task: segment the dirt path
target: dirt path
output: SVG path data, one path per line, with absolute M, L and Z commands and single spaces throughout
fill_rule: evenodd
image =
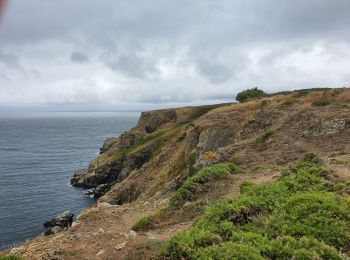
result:
M 123 259 L 135 245 L 149 241 L 166 240 L 177 231 L 188 227 L 190 223 L 181 224 L 153 232 L 135 234 L 136 232 L 131 231 L 132 226 L 142 217 L 153 213 L 168 202 L 164 201 L 152 204 L 148 202 L 142 204 L 137 203 L 120 206 L 112 206 L 104 203 L 85 210 L 78 218 L 78 224 L 73 226 L 70 230 L 50 237 L 40 237 L 30 242 L 19 249 L 19 253 L 26 259 L 34 260 L 51 259 L 63 260 L 90 259 Z

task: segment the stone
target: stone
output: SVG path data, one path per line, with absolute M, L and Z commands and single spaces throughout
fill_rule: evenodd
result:
M 125 241 L 119 244 L 115 247 L 117 250 L 121 250 L 122 249 L 126 246 L 127 242 L 128 241 Z
M 20 247 L 12 248 L 9 254 L 10 255 L 16 255 L 20 254 L 24 252 L 26 248 L 23 246 Z
M 105 249 L 104 251 L 103 249 L 99 251 L 96 255 L 96 257 L 99 257 L 105 254 Z
M 131 230 L 130 229 L 129 234 L 131 237 L 136 237 L 137 236 L 137 232 L 133 231 L 135 230 Z
M 97 199 L 101 197 L 111 188 L 112 184 L 102 184 L 98 186 L 94 189 L 93 193 L 95 198 Z

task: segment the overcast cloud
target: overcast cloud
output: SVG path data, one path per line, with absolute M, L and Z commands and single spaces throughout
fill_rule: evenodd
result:
M 257 86 L 269 91 L 328 86 L 336 87 L 350 86 L 350 0 L 196 0 L 118 0 L 10 0 L 0 28 L 0 106 L 77 105 L 88 106 L 93 105 L 138 107 L 155 103 L 167 105 L 179 103 L 183 104 L 221 102 L 232 100 L 236 92 L 249 87 Z

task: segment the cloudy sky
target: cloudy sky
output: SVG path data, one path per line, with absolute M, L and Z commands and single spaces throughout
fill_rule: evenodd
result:
M 350 86 L 350 0 L 344 0 L 181 0 L 10 0 L 0 26 L 0 106 L 24 107 L 37 106 L 92 106 L 122 107 L 165 106 L 177 104 L 192 104 L 231 101 L 236 93 L 245 88 L 257 86 L 267 91 L 272 91 L 325 86 Z

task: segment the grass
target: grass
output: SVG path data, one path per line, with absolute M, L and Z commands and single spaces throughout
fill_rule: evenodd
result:
M 11 256 L 0 256 L 0 260 L 23 260 L 23 258 L 18 256 L 13 256 L 15 255 Z
M 222 177 L 234 172 L 241 173 L 245 171 L 234 163 L 230 163 L 228 164 L 218 164 L 202 169 L 192 176 L 186 179 L 182 186 L 175 192 L 171 198 L 169 203 L 169 207 L 179 206 L 190 200 L 195 195 L 197 191 L 204 188 L 206 184 L 214 180 Z
M 276 132 L 276 130 L 271 128 L 269 129 L 268 129 L 265 133 L 258 137 L 255 141 L 255 145 L 263 144 L 267 142 L 266 141 Z
M 325 169 L 316 157 L 309 154 L 284 172 L 284 177 L 269 184 L 257 185 L 249 183 L 242 183 L 241 188 L 242 194 L 236 198 L 223 200 L 208 207 L 202 217 L 194 223 L 190 229 L 177 234 L 161 248 L 160 256 L 169 259 L 320 259 L 346 259 L 350 252 L 350 195 L 340 195 L 339 191 L 350 185 L 350 184 L 335 184 L 321 177 Z

